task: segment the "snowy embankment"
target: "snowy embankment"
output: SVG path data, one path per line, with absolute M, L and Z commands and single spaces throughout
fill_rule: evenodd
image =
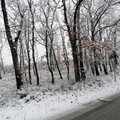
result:
M 35 84 L 31 85 L 24 85 L 23 89 L 21 91 L 17 91 L 15 85 L 15 79 L 9 74 L 4 75 L 2 80 L 0 80 L 0 120 L 51 120 L 59 118 L 61 115 L 69 113 L 70 111 L 74 111 L 78 106 L 82 108 L 83 107 L 88 103 L 95 100 L 103 99 L 106 97 L 117 93 L 120 92 L 120 77 L 118 74 L 116 78 L 117 80 L 118 81 L 114 82 L 114 75 L 112 72 L 110 76 L 93 77 L 90 75 L 85 82 L 79 83 L 72 85 L 69 84 L 68 80 L 62 80 L 58 79 L 55 85 L 52 85 L 49 80 L 51 79 L 46 75 L 42 73 L 46 73 L 45 72 L 44 70 L 41 74 L 41 76 L 42 86 L 36 86 Z

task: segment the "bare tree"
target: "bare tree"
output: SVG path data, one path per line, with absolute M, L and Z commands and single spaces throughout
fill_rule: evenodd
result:
M 67 9 L 66 2 L 65 0 L 62 0 L 64 11 L 64 20 L 67 27 L 67 29 L 69 40 L 71 44 L 72 52 L 74 66 L 75 80 L 77 82 L 81 81 L 80 80 L 80 74 L 79 65 L 78 54 L 78 50 L 76 46 L 77 46 L 76 41 L 77 43 L 77 13 L 80 8 L 80 6 L 83 1 L 84 0 L 77 0 L 76 4 L 75 5 L 74 11 L 73 12 L 73 16 L 72 21 L 73 19 L 72 25 L 69 23 L 70 19 L 67 13 Z
M 90 40 L 88 41 L 92 41 L 95 47 L 90 51 L 91 57 L 91 61 L 90 63 L 93 74 L 100 75 L 100 72 L 98 68 L 99 67 L 101 71 L 101 64 L 102 64 L 104 72 L 107 76 L 108 73 L 107 66 L 106 58 L 108 54 L 108 51 L 104 49 L 100 48 L 99 47 L 100 51 L 96 50 L 96 42 L 98 45 L 97 41 L 102 46 L 103 37 L 101 37 L 106 35 L 102 32 L 109 27 L 115 26 L 120 20 L 120 19 L 114 20 L 115 21 L 110 21 L 110 24 L 109 21 L 109 16 L 111 16 L 110 12 L 115 10 L 111 8 L 116 5 L 116 1 L 108 0 L 104 1 L 98 0 L 99 1 L 91 0 L 86 0 L 84 4 L 82 10 L 83 8 L 84 17 L 82 18 L 86 19 L 83 21 L 87 21 L 88 24 L 85 25 L 85 22 L 84 23 L 84 25 L 88 27 L 85 27 L 88 29 L 82 28 L 84 31 L 84 33 L 82 30 L 82 34 L 83 32 L 85 36 L 85 30 L 89 32 L 86 33 L 88 33 L 87 35 Z M 104 58 L 102 58 L 102 61 L 99 57 L 98 59 L 98 53 L 104 56 Z M 106 22 L 107 20 L 107 24 Z
M 32 55 L 34 68 L 37 80 L 37 85 L 39 85 L 39 76 L 38 72 L 37 65 L 35 58 L 35 20 L 34 16 L 35 12 L 35 8 L 33 8 L 33 1 L 31 0 L 26 0 L 28 1 L 29 9 L 31 14 L 32 24 Z
M 3 13 L 4 22 L 6 33 L 7 38 L 10 48 L 12 56 L 14 66 L 16 79 L 17 87 L 17 89 L 20 89 L 23 83 L 21 78 L 21 74 L 18 60 L 17 45 L 19 39 L 22 29 L 24 15 L 22 13 L 20 14 L 21 18 L 20 25 L 21 26 L 19 31 L 17 33 L 17 37 L 16 35 L 15 40 L 13 40 L 9 24 L 8 15 L 6 8 L 5 0 L 1 0 L 2 13 Z
M 66 46 L 65 45 L 65 37 L 64 32 L 61 27 L 60 22 L 58 17 L 57 16 L 57 21 L 59 25 L 60 33 L 62 41 L 63 50 L 63 54 L 64 60 L 67 70 L 67 77 L 69 81 L 69 73 L 70 72 L 69 68 L 70 70 L 69 65 L 69 60 Z
M 27 59 L 28 63 L 28 72 L 29 80 L 30 84 L 32 84 L 32 80 L 30 79 L 32 79 L 31 72 L 31 62 L 30 49 L 30 21 L 29 20 L 30 18 L 29 11 L 27 16 L 29 17 L 26 17 L 25 22 L 26 20 L 25 29 L 25 41 L 26 49 L 27 57 L 28 61 Z
M 41 23 L 42 27 L 40 28 L 39 35 L 41 39 L 42 39 L 45 44 L 46 53 L 46 57 L 48 69 L 49 70 L 51 75 L 53 85 L 55 82 L 54 75 L 54 71 L 56 67 L 59 73 L 60 78 L 62 79 L 62 75 L 59 67 L 58 61 L 56 55 L 56 50 L 55 48 L 59 46 L 53 44 L 55 44 L 55 39 L 56 41 L 55 37 L 57 34 L 56 29 L 54 29 L 55 25 L 54 27 L 56 12 L 58 4 L 53 4 L 55 3 L 49 0 L 46 0 L 46 2 L 42 1 L 41 2 L 40 8 L 39 10 L 41 14 L 42 12 L 41 16 L 38 17 L 38 19 Z M 59 4 L 59 1 L 58 2 Z

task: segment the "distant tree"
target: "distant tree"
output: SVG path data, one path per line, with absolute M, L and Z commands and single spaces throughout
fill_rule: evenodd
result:
M 4 40 L 3 36 L 5 34 L 1 31 L 3 30 L 0 30 L 0 72 L 3 72 L 5 74 L 4 64 L 3 59 L 3 55 L 2 57 L 3 53 L 2 55 L 3 48 L 6 43 L 6 40 Z M 3 43 L 3 39 L 4 41 Z
M 30 33 L 31 32 L 30 27 L 30 15 L 29 10 L 28 12 L 25 19 L 25 24 L 24 29 L 25 33 L 24 31 L 25 40 L 26 52 L 27 61 L 28 67 L 28 76 L 30 84 L 32 84 L 32 80 L 30 79 L 32 79 L 31 70 L 31 55 L 30 54 L 31 50 L 31 46 Z
M 46 0 L 46 2 L 44 2 L 44 0 L 40 2 L 40 8 L 42 9 L 39 9 L 40 13 L 42 13 L 42 15 L 38 17 L 40 18 L 38 19 L 41 23 L 42 27 L 40 29 L 39 33 L 40 37 L 43 41 L 45 44 L 46 53 L 46 57 L 48 69 L 51 75 L 52 81 L 51 81 L 53 85 L 55 82 L 54 75 L 54 71 L 56 67 L 59 73 L 60 78 L 62 79 L 62 75 L 60 70 L 57 57 L 56 52 L 56 48 L 55 50 L 56 46 L 58 50 L 58 46 L 53 44 L 55 44 L 55 35 L 58 35 L 55 33 L 57 33 L 55 28 L 53 27 L 57 27 L 55 25 L 56 11 L 58 6 L 59 5 L 54 3 L 59 3 L 60 1 L 60 0 L 56 2 L 55 1 L 53 2 L 50 0 Z
M 83 12 L 81 17 L 82 25 L 83 26 L 81 30 L 85 37 L 86 35 L 89 40 L 89 41 L 93 42 L 94 46 L 97 46 L 95 44 L 99 42 L 99 44 L 101 47 L 104 40 L 102 39 L 108 34 L 104 34 L 107 32 L 106 31 L 109 33 L 108 27 L 109 28 L 110 28 L 116 25 L 120 20 L 119 18 L 112 20 L 114 19 L 111 19 L 113 14 L 114 14 L 115 9 L 114 8 L 117 4 L 116 0 L 115 1 L 111 0 L 97 0 L 99 1 L 93 0 L 86 0 L 83 5 L 82 12 Z M 91 69 L 93 74 L 98 76 L 99 74 L 100 76 L 100 69 L 101 71 L 103 66 L 103 70 L 106 75 L 108 74 L 108 70 L 107 66 L 108 62 L 106 60 L 108 54 L 108 50 L 103 49 L 99 47 L 99 50 L 96 50 L 96 47 L 95 47 L 91 50 L 89 50 L 90 58 L 91 59 L 90 63 Z M 102 59 L 98 58 L 98 53 L 104 56 Z M 108 41 L 113 40 L 111 39 L 107 39 Z M 109 37 L 112 35 L 108 35 Z M 103 32 L 104 30 L 105 32 Z M 101 66 L 102 64 L 102 68 Z M 114 13 L 111 13 L 112 12 Z
M 31 21 L 32 25 L 32 52 L 33 64 L 35 72 L 35 73 L 37 80 L 37 85 L 39 85 L 39 75 L 38 71 L 37 64 L 35 57 L 35 16 L 34 18 L 35 14 L 35 9 L 33 5 L 33 1 L 31 0 L 27 0 L 28 2 L 29 9 L 31 16 L 32 23 Z
M 60 20 L 59 22 L 59 18 L 60 17 L 56 16 L 57 21 L 59 25 L 60 33 L 62 41 L 63 52 L 63 56 L 64 60 L 67 70 L 67 77 L 69 81 L 69 74 L 70 70 L 69 65 L 69 60 L 66 46 L 65 45 L 65 37 L 64 32 L 61 27 Z

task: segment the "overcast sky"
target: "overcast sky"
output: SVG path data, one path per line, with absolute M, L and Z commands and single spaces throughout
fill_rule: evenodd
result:
M 12 59 L 9 47 L 10 46 L 6 45 L 3 47 L 2 54 L 3 60 L 5 65 L 11 65 L 12 63 Z M 41 45 L 39 45 L 37 46 L 38 54 L 38 60 L 40 60 L 41 56 L 45 55 L 45 47 Z
M 3 50 L 2 48 L 2 53 L 3 61 L 5 65 L 9 65 L 13 64 L 12 59 L 12 58 L 11 54 L 10 49 L 7 41 L 5 46 L 4 44 Z M 44 55 L 45 55 L 45 47 L 39 44 L 37 45 L 38 55 L 38 60 L 40 60 L 40 57 Z M 4 23 L 2 18 L 1 9 L 1 5 L 0 8 L 0 32 L 1 30 L 4 31 Z M 0 41 L 2 39 L 3 41 L 4 38 L 5 37 L 1 38 L 3 37 L 0 37 Z M 1 44 L 1 43 L 0 42 L 0 44 Z

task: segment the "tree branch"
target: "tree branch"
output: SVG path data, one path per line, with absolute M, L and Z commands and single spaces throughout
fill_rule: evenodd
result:
M 105 26 L 100 29 L 97 31 L 96 31 L 94 35 L 95 35 L 99 32 L 102 31 L 107 28 L 110 27 L 117 25 L 120 21 L 120 20 L 119 18 L 116 22 L 110 25 Z

